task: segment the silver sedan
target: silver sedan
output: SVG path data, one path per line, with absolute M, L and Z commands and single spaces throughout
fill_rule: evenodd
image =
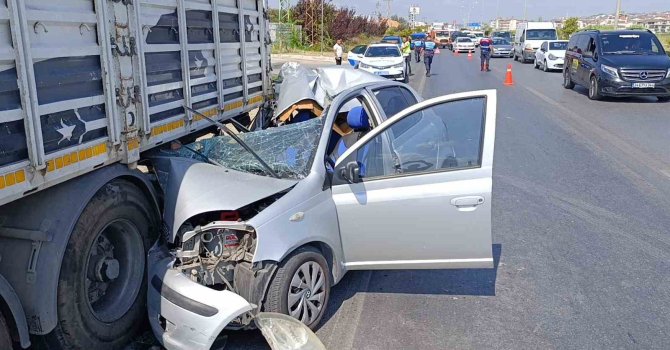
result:
M 248 328 L 260 310 L 291 315 L 312 328 L 317 327 L 327 307 L 331 288 L 348 270 L 493 268 L 491 225 L 491 194 L 496 115 L 496 90 L 461 93 L 423 100 L 406 84 L 387 81 L 358 85 L 338 93 L 320 117 L 239 135 L 253 152 L 249 153 L 226 135 L 189 145 L 194 155 L 155 159 L 157 177 L 165 194 L 165 220 L 162 238 L 150 252 L 148 304 L 152 330 L 167 349 L 210 349 L 222 329 Z

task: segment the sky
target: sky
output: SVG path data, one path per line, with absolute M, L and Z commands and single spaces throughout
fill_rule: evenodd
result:
M 421 14 L 417 20 L 431 22 L 463 22 L 467 20 L 469 14 L 470 22 L 475 22 L 494 19 L 497 15 L 508 18 L 512 17 L 521 19 L 524 15 L 524 2 L 527 2 L 527 18 L 532 19 L 549 19 L 567 16 L 579 17 L 602 13 L 614 13 L 616 9 L 616 0 L 561 0 L 557 1 L 545 0 L 392 0 L 392 13 L 406 18 L 411 4 L 421 7 Z M 622 0 L 622 12 L 639 12 L 670 11 L 670 0 Z M 356 9 L 359 14 L 370 14 L 375 11 L 377 0 L 331 0 L 336 5 L 345 6 Z M 279 7 L 279 0 L 268 0 L 271 8 Z M 382 13 L 386 13 L 386 2 L 382 0 Z M 292 5 L 298 0 L 291 0 Z

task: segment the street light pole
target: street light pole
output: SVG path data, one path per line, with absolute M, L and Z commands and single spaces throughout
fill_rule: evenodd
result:
M 527 20 L 527 0 L 524 0 L 524 16 L 523 14 L 524 22 L 528 21 Z
M 619 19 L 621 7 L 621 0 L 617 0 L 617 4 L 615 17 L 614 24 L 615 29 L 618 29 Z

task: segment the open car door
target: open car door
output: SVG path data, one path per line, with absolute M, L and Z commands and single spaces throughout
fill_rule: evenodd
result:
M 346 267 L 352 269 L 493 268 L 491 224 L 491 195 L 496 116 L 496 90 L 487 90 L 448 95 L 424 101 L 400 112 L 365 135 L 336 161 L 332 185 L 332 194 L 337 210 Z

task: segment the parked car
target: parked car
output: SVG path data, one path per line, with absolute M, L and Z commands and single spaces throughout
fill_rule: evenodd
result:
M 492 57 L 513 57 L 513 46 L 509 40 L 505 38 L 499 37 L 495 37 L 491 39 L 493 43 Z
M 513 39 L 511 33 L 507 31 L 495 31 L 491 33 L 491 37 L 494 38 L 496 38 L 495 37 L 508 39 L 510 42 Z
M 534 61 L 535 53 L 536 51 L 544 41 L 553 40 L 558 40 L 557 31 L 553 22 L 529 22 L 520 24 L 517 29 L 514 41 L 514 60 L 516 61 L 520 60 L 524 63 Z
M 367 45 L 358 45 L 351 49 L 348 53 L 347 57 L 350 64 L 352 66 L 357 68 L 359 62 L 364 55 L 365 52 L 367 48 Z
M 561 70 L 563 69 L 565 53 L 567 48 L 568 42 L 567 40 L 556 40 L 554 41 L 547 41 L 542 43 L 540 49 L 536 51 L 534 63 L 534 68 L 538 69 L 540 68 L 547 73 L 550 70 Z
M 453 45 L 453 51 L 456 52 L 466 52 L 473 51 L 475 48 L 475 44 L 471 38 L 467 37 L 458 37 Z
M 397 36 L 386 36 L 382 38 L 381 42 L 384 43 L 391 43 L 396 44 L 399 48 L 402 46 L 403 40 L 401 37 Z
M 332 67 L 320 69 L 335 75 L 340 87 L 316 82 L 316 87 L 325 87 L 333 98 L 321 117 L 240 135 L 247 143 L 248 151 L 228 136 L 199 141 L 181 150 L 184 156 L 155 159 L 162 187 L 166 189 L 163 237 L 150 251 L 148 306 L 152 331 L 167 349 L 208 349 L 224 327 L 245 328 L 259 310 L 289 314 L 314 329 L 327 309 L 331 286 L 339 282 L 348 270 L 493 268 L 491 225 L 491 199 L 496 110 L 496 90 L 459 93 L 423 101 L 408 85 L 389 81 L 361 83 L 346 77 L 355 70 Z
M 448 49 L 453 51 L 453 45 L 458 37 L 463 37 L 467 36 L 467 35 L 460 31 L 452 31 L 450 34 L 450 40 L 448 45 Z
M 651 31 L 637 30 L 603 31 L 592 30 L 576 33 L 570 39 L 565 57 L 564 76 L 564 87 L 571 90 L 576 84 L 589 88 L 589 99 L 596 100 L 604 96 L 656 96 L 659 101 L 670 101 L 670 59 L 659 40 Z
M 409 80 L 409 75 L 406 69 L 406 64 L 401 52 L 395 44 L 382 43 L 368 46 L 358 65 L 359 69 L 393 80 L 404 81 L 406 84 Z

